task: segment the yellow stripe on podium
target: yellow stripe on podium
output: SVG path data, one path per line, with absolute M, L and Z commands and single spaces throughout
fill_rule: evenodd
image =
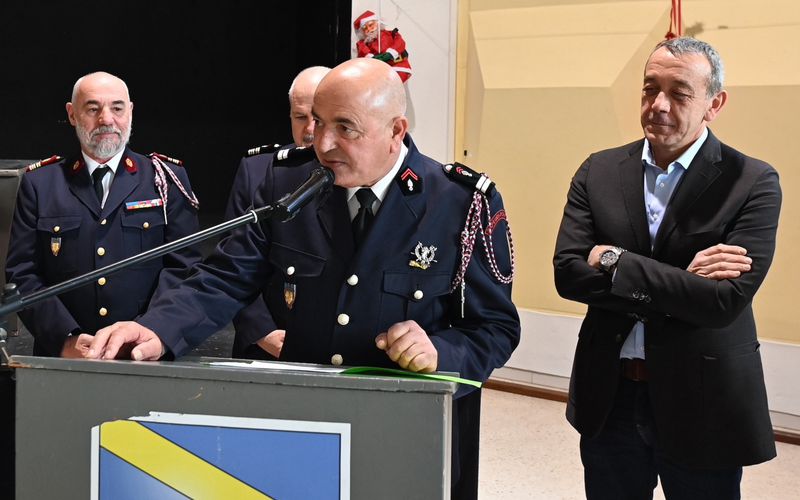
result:
M 256 499 L 263 500 L 271 498 L 250 486 L 134 421 L 116 421 L 103 423 L 100 427 L 100 446 L 170 487 L 193 499 L 207 499 L 232 498 L 244 500 Z

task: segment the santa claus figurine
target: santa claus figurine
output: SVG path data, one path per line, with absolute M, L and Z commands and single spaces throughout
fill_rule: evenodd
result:
M 354 21 L 355 31 L 359 39 L 356 44 L 358 57 L 373 57 L 383 61 L 392 66 L 404 83 L 411 77 L 411 69 L 405 43 L 397 28 L 389 31 L 374 12 L 367 10 Z

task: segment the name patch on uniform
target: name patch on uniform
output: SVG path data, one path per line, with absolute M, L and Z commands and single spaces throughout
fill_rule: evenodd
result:
M 159 198 L 149 200 L 145 200 L 126 202 L 126 210 L 134 210 L 146 208 L 158 207 L 163 205 L 163 201 Z

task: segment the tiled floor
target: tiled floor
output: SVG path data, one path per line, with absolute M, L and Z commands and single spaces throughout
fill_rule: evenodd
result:
M 584 498 L 582 472 L 578 448 L 579 435 L 567 422 L 564 416 L 565 405 L 562 403 L 490 390 L 484 390 L 482 405 L 480 492 L 480 500 L 521 500 L 525 499 L 546 500 L 570 500 Z M 764 464 L 745 468 L 742 485 L 742 498 L 748 500 L 779 500 L 800 498 L 800 447 L 778 442 L 778 458 Z M 659 487 L 654 498 L 664 499 Z

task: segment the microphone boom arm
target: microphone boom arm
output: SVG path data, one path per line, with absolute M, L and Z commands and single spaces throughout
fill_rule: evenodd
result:
M 77 288 L 95 280 L 100 277 L 109 275 L 126 267 L 156 258 L 250 223 L 257 223 L 273 217 L 279 217 L 281 221 L 289 220 L 318 193 L 333 184 L 334 177 L 333 172 L 326 168 L 321 167 L 314 170 L 307 181 L 292 193 L 275 203 L 251 210 L 241 216 L 140 253 L 104 267 L 22 296 L 17 295 L 0 305 L 0 320 L 9 314 L 17 312 L 37 302 Z M 13 286 L 10 282 L 6 287 Z

